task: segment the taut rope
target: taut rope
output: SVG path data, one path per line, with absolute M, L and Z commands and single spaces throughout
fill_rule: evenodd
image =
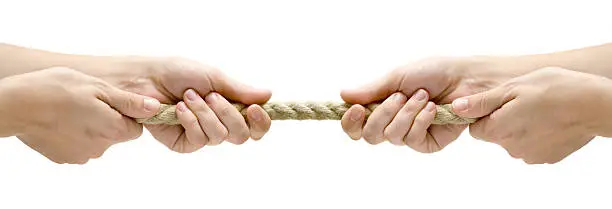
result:
M 351 104 L 327 102 L 323 103 L 319 102 L 281 103 L 273 103 L 275 102 L 261 105 L 268 114 L 272 120 L 340 120 L 346 111 L 350 108 Z M 477 119 L 459 117 L 451 111 L 451 104 L 438 105 L 436 115 L 433 124 L 469 124 L 475 122 Z M 170 105 L 162 104 L 161 111 L 154 117 L 143 119 L 138 119 L 138 123 L 149 124 L 162 124 L 175 125 L 179 124 L 175 111 L 175 105 Z M 242 104 L 233 104 L 242 115 L 246 117 L 246 105 Z M 365 105 L 366 109 L 366 118 L 380 104 Z

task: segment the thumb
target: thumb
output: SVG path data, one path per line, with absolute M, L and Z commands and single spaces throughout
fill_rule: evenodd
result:
M 401 76 L 397 76 L 392 73 L 386 76 L 375 81 L 371 83 L 354 89 L 350 89 L 341 91 L 341 96 L 344 101 L 348 103 L 355 104 L 368 104 L 376 101 L 381 100 L 398 91 L 400 86 L 401 80 Z
M 112 89 L 109 93 L 106 103 L 122 114 L 134 118 L 147 118 L 155 116 L 159 111 L 161 105 L 159 101 L 155 99 L 130 92 L 117 89 Z
M 210 76 L 211 81 L 213 89 L 217 92 L 226 97 L 234 101 L 240 102 L 246 104 L 261 104 L 267 102 L 271 96 L 271 92 L 268 90 L 256 88 L 250 86 L 235 80 L 220 72 L 217 72 Z
M 506 89 L 501 87 L 499 87 L 483 92 L 469 96 L 464 97 L 456 99 L 452 102 L 452 111 L 459 116 L 467 118 L 479 118 L 490 114 L 501 107 L 501 106 L 510 101 L 515 97 L 511 92 Z

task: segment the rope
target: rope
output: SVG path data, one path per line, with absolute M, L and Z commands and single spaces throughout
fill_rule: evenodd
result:
M 303 102 L 299 103 L 268 103 L 261 105 L 268 114 L 272 120 L 340 120 L 344 114 L 351 106 L 351 104 L 326 102 L 327 103 L 311 102 Z M 445 124 L 469 124 L 475 122 L 477 119 L 459 117 L 451 111 L 451 104 L 438 105 L 436 115 L 432 124 L 444 125 Z M 162 104 L 160 112 L 154 117 L 143 119 L 137 119 L 138 123 L 149 124 L 160 124 L 175 125 L 180 124 L 176 116 L 174 105 Z M 242 104 L 233 104 L 236 108 L 246 119 L 246 105 Z M 380 104 L 365 105 L 366 109 L 366 119 L 370 113 Z

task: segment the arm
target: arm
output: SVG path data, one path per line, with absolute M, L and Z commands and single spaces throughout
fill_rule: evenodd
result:
M 526 73 L 538 69 L 546 67 L 559 67 L 569 69 L 586 73 L 599 75 L 612 78 L 612 43 L 601 45 L 552 53 L 544 54 L 525 55 L 521 56 L 511 57 L 494 58 L 501 66 L 505 66 L 508 68 L 513 68 L 521 72 Z
M 431 124 L 436 111 L 431 111 L 426 107 L 430 106 L 429 101 L 439 104 L 451 103 L 455 99 L 475 94 L 495 88 L 513 78 L 521 76 L 544 67 L 553 66 L 582 71 L 586 73 L 612 77 L 612 59 L 606 58 L 612 55 L 612 44 L 604 45 L 554 53 L 530 55 L 501 57 L 495 56 L 483 56 L 427 59 L 400 67 L 375 82 L 359 88 L 345 90 L 340 94 L 346 102 L 356 104 L 366 104 L 385 99 L 385 102 L 374 111 L 366 122 L 364 118 L 365 110 L 361 105 L 355 105 L 347 111 L 342 121 L 342 126 L 345 132 L 353 139 L 363 138 L 371 144 L 377 144 L 387 140 L 396 145 L 407 145 L 420 152 L 434 152 L 440 150 L 457 138 L 466 127 L 465 125 L 449 125 L 443 126 Z M 396 92 L 404 93 L 396 97 L 389 97 Z
M 4 44 L 0 44 L 0 78 L 12 75 L 30 72 L 52 67 L 67 67 L 100 79 L 120 89 L 134 93 L 154 98 L 164 103 L 177 103 L 177 118 L 181 121 L 181 126 L 151 125 L 147 126 L 152 135 L 171 149 L 181 152 L 192 152 L 206 145 L 216 145 L 226 140 L 236 144 L 242 144 L 250 137 L 256 139 L 261 138 L 270 126 L 270 119 L 262 108 L 256 104 L 264 103 L 270 98 L 271 94 L 268 90 L 257 89 L 233 80 L 217 69 L 190 60 L 175 58 L 158 58 L 131 56 L 102 56 L 72 55 L 49 52 Z M 252 105 L 248 109 L 247 120 L 236 110 L 226 98 L 234 101 Z M 231 108 L 235 111 L 225 111 Z
M 95 56 L 83 55 L 76 55 L 57 53 L 34 49 L 27 48 L 1 43 L 0 44 L 0 78 L 8 77 L 8 76 L 26 73 L 53 67 L 66 67 L 84 71 L 80 69 L 86 69 L 88 74 L 92 74 L 105 72 L 105 69 L 127 68 L 127 59 L 116 57 Z
M 470 134 L 476 138 L 495 143 L 505 148 L 511 156 L 522 159 L 528 163 L 555 163 L 563 159 L 589 142 L 596 136 L 611 137 L 610 106 L 612 102 L 612 80 L 606 77 L 553 67 L 538 70 L 515 78 L 488 91 L 464 97 L 454 101 L 454 112 L 465 117 L 483 117 L 475 123 L 470 125 Z M 456 102 L 464 104 L 455 106 Z
M 39 70 L 35 72 L 21 74 L 0 79 L 0 137 L 15 136 L 28 146 L 55 162 L 62 163 L 84 163 L 91 158 L 99 157 L 111 145 L 138 137 L 142 131 L 142 126 L 130 117 L 138 118 L 149 117 L 156 114 L 158 107 L 151 106 L 150 98 L 121 90 L 99 79 L 71 69 L 58 67 Z

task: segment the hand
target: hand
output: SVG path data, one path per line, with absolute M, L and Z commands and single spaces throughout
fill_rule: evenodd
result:
M 182 125 L 145 125 L 154 137 L 174 151 L 186 153 L 195 151 L 206 145 L 216 145 L 226 140 L 235 144 L 242 144 L 250 137 L 254 139 L 260 139 L 269 129 L 271 122 L 269 116 L 258 104 L 265 103 L 271 96 L 270 91 L 253 88 L 231 79 L 218 70 L 190 60 L 171 58 L 167 59 L 147 58 L 124 58 L 119 62 L 128 63 L 120 67 L 111 67 L 102 70 L 90 71 L 90 73 L 109 81 L 122 89 L 139 94 L 149 96 L 157 99 L 164 103 L 173 104 L 177 103 L 177 117 Z M 253 104 L 247 108 L 247 120 L 233 107 L 226 97 L 232 101 L 247 104 Z
M 154 116 L 159 109 L 160 104 L 156 100 L 121 90 L 97 78 L 66 68 L 53 68 L 9 77 L 0 80 L 0 94 L 3 120 L 1 127 L 5 127 L 2 132 L 3 136 L 15 135 L 27 145 L 57 163 L 85 163 L 91 158 L 96 158 L 102 155 L 109 146 L 116 143 L 136 138 L 142 133 L 142 126 L 131 118 L 144 118 Z
M 551 163 L 556 163 L 582 147 L 597 135 L 611 135 L 605 132 L 610 113 L 609 107 L 612 101 L 612 80 L 602 77 L 568 70 L 560 68 L 544 68 L 514 79 L 488 91 L 458 99 L 453 102 L 453 111 L 461 116 L 472 117 L 484 117 L 470 126 L 470 132 L 474 137 L 498 144 L 505 148 L 511 156 L 522 159 L 528 164 Z
M 457 98 L 481 92 L 492 88 L 507 80 L 524 72 L 516 70 L 506 70 L 502 59 L 479 57 L 461 59 L 447 58 L 429 59 L 399 68 L 373 83 L 360 88 L 342 91 L 341 96 L 346 102 L 356 104 L 368 104 L 384 99 L 389 96 L 369 117 L 364 126 L 365 108 L 360 105 L 354 105 L 347 111 L 341 122 L 344 130 L 351 138 L 356 140 L 362 137 L 371 144 L 377 144 L 387 140 L 396 145 L 407 145 L 420 152 L 430 153 L 440 150 L 457 138 L 468 125 L 430 125 L 436 113 L 434 103 L 441 104 L 449 103 Z

